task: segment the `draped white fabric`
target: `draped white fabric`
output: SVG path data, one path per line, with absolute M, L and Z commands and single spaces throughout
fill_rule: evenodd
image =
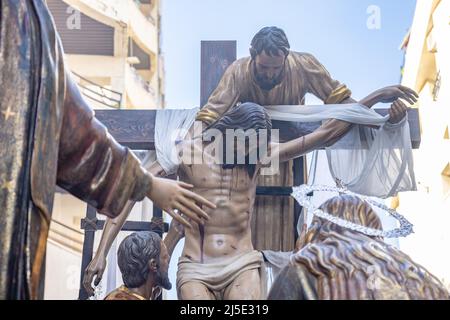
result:
M 338 119 L 357 124 L 370 125 L 382 125 L 388 120 L 388 116 L 382 116 L 373 110 L 361 104 L 353 103 L 355 104 L 334 104 L 311 106 L 281 105 L 271 106 L 265 106 L 272 120 L 276 120 L 296 122 L 314 122 L 332 119 Z
M 416 183 L 413 168 L 413 160 L 409 124 L 405 117 L 400 123 L 393 125 L 386 121 L 382 128 L 377 130 L 361 126 L 356 126 L 347 134 L 346 139 L 353 142 L 351 149 L 339 147 L 344 141 L 340 140 L 330 148 L 327 148 L 327 152 L 329 167 L 333 177 L 340 180 L 345 187 L 356 193 L 383 198 L 394 196 L 399 192 L 416 190 Z
M 339 104 L 337 105 L 305 106 L 266 106 L 269 114 L 273 120 L 304 122 L 312 122 L 330 119 L 338 119 L 356 124 L 347 134 L 332 146 L 326 149 L 327 153 L 330 172 L 337 183 L 356 193 L 383 198 L 393 196 L 402 191 L 416 191 L 416 183 L 413 168 L 413 159 L 409 125 L 406 116 L 400 123 L 393 125 L 388 122 L 389 116 L 382 116 L 375 111 L 359 104 Z M 378 130 L 366 126 L 367 125 L 379 126 Z
M 413 161 L 409 127 L 405 117 L 400 123 L 393 125 L 388 122 L 389 116 L 382 116 L 373 110 L 359 104 L 354 104 L 346 104 L 311 106 L 266 106 L 267 111 L 273 120 L 300 122 L 314 122 L 332 119 L 338 119 L 356 124 L 346 135 L 331 147 L 327 148 L 327 153 L 330 171 L 335 180 L 352 191 L 362 194 L 384 198 L 390 197 L 401 191 L 409 191 L 416 190 L 416 183 L 413 168 Z M 176 150 L 176 142 L 182 140 L 195 120 L 198 108 L 181 110 L 157 110 L 155 128 L 155 147 L 158 161 L 164 170 L 169 174 L 176 172 L 178 165 L 178 158 Z M 380 126 L 377 129 L 370 128 L 366 125 Z
M 176 147 L 176 143 L 184 139 L 190 127 L 191 127 L 195 120 L 196 115 L 200 108 L 195 108 L 191 109 L 175 110 L 169 109 L 157 110 L 155 122 L 155 148 L 158 162 L 168 175 L 176 173 L 179 163 Z

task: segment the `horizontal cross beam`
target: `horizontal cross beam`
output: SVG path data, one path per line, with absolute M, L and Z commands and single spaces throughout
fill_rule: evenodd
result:
M 126 221 L 121 230 L 122 231 L 134 231 L 153 230 L 154 225 L 152 222 L 130 221 Z M 105 225 L 105 220 L 101 220 L 95 219 L 93 222 L 91 221 L 88 222 L 86 219 L 82 219 L 80 228 L 88 230 L 103 230 Z M 164 232 L 167 232 L 169 228 L 169 224 L 164 222 Z
M 276 196 L 290 196 L 292 193 L 292 187 L 271 186 L 269 186 L 263 187 L 259 186 L 256 189 L 256 193 L 257 195 Z
M 154 134 L 155 126 L 156 110 L 96 110 L 96 118 L 102 122 L 108 129 L 111 135 L 120 143 L 134 150 L 154 150 L 155 146 Z M 280 138 L 283 140 L 290 140 L 312 132 L 320 126 L 320 122 L 309 123 L 273 121 L 273 127 L 280 130 Z M 415 149 L 419 148 L 421 140 L 418 109 L 410 109 L 408 113 L 408 117 L 410 128 L 412 147 Z M 380 114 L 385 116 L 388 112 L 388 109 L 373 109 Z

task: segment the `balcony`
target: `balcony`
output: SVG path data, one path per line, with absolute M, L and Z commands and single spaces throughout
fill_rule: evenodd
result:
M 94 19 L 102 22 L 111 26 L 114 26 L 114 24 L 127 21 L 126 13 L 122 9 L 122 4 L 120 0 L 108 0 L 110 1 L 102 0 L 62 0 L 72 7 L 86 14 Z
M 140 1 L 134 0 L 63 0 L 69 5 L 79 10 L 94 19 L 108 25 L 115 27 L 125 25 L 129 27 L 129 33 L 141 47 L 149 53 L 158 53 L 158 35 L 156 21 L 150 9 L 150 14 L 143 13 L 140 8 Z
M 156 26 L 157 24 L 155 9 L 155 0 L 146 0 L 148 1 L 140 0 L 134 0 L 134 1 L 139 8 L 143 14 L 152 24 Z
M 144 49 L 149 53 L 158 53 L 158 36 L 157 27 L 154 20 L 151 15 L 146 16 L 140 9 L 137 3 L 133 0 L 123 1 L 128 2 L 129 18 L 129 25 L 132 38 L 138 43 L 140 47 Z
M 100 85 L 74 72 L 72 72 L 82 94 L 88 99 L 95 109 L 116 109 L 120 108 L 122 101 L 122 94 L 120 93 Z
M 127 96 L 131 103 L 133 108 L 140 109 L 155 109 L 158 107 L 159 101 L 158 103 L 157 93 L 154 87 L 144 80 L 133 67 L 127 65 L 125 72 L 125 89 Z

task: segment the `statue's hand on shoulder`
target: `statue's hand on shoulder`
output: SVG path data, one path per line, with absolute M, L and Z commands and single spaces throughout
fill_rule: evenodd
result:
M 200 224 L 204 224 L 204 220 L 210 219 L 208 215 L 201 207 L 204 205 L 212 209 L 217 208 L 214 204 L 190 190 L 194 186 L 183 182 L 161 178 L 153 177 L 151 185 L 146 195 L 155 203 L 153 204 L 165 211 L 180 223 L 189 228 L 191 227 L 190 223 L 180 215 L 182 214 Z
M 98 286 L 102 278 L 104 272 L 106 268 L 106 258 L 97 254 L 95 256 L 85 270 L 83 278 L 83 285 L 89 297 L 90 296 L 94 295 L 94 289 L 92 286 L 92 282 L 95 276 L 94 286 Z

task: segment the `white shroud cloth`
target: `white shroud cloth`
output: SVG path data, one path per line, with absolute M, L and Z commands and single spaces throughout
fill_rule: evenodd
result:
M 168 175 L 176 173 L 179 165 L 179 159 L 176 147 L 176 143 L 184 139 L 195 120 L 196 115 L 200 108 L 194 108 L 192 109 L 181 109 L 183 110 L 167 109 L 157 110 L 155 122 L 155 146 L 157 161 Z
M 388 122 L 389 116 L 382 116 L 373 110 L 362 105 L 356 104 L 345 104 L 310 106 L 265 106 L 272 120 L 299 122 L 316 122 L 331 119 L 338 119 L 356 124 L 346 135 L 331 147 L 327 148 L 327 153 L 330 172 L 335 180 L 353 192 L 383 198 L 394 196 L 397 192 L 416 190 L 416 184 L 413 168 L 413 160 L 409 126 L 406 118 L 394 126 Z M 180 110 L 157 110 L 155 128 L 155 147 L 158 161 L 167 174 L 172 174 L 178 170 L 179 160 L 176 150 L 176 143 L 184 138 L 195 120 L 199 108 Z M 377 130 L 366 125 L 380 126 Z

